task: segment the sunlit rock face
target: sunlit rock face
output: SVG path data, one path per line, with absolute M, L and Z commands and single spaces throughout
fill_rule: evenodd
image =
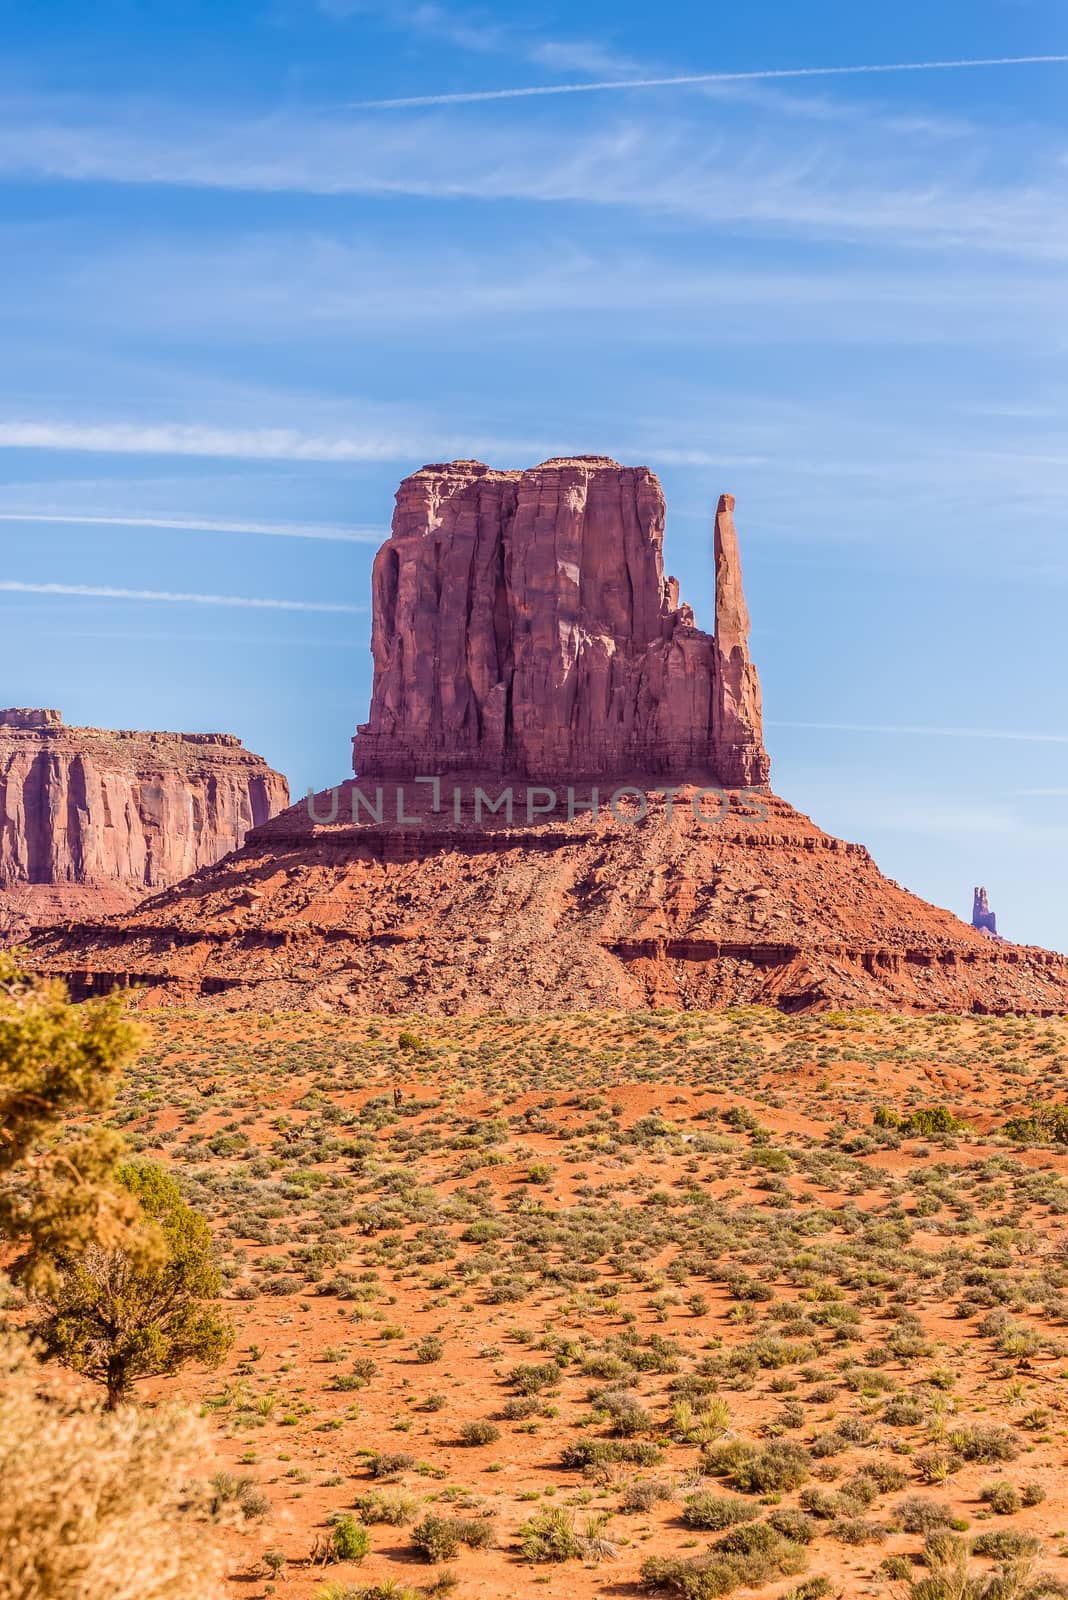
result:
M 374 684 L 369 718 L 354 740 L 354 768 L 361 777 L 461 772 L 546 782 L 589 779 L 706 781 L 739 787 L 766 783 L 769 763 L 763 748 L 759 683 L 748 653 L 748 627 L 730 497 L 722 497 L 715 519 L 716 634 L 702 632 L 663 567 L 664 497 L 654 473 L 597 456 L 551 460 L 526 471 L 497 471 L 467 460 L 425 467 L 400 484 L 391 536 L 378 553 L 373 578 Z

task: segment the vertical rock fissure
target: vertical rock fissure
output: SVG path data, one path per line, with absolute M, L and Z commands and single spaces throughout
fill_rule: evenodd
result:
M 576 779 L 691 779 L 740 786 L 766 784 L 769 763 L 763 748 L 759 683 L 748 653 L 748 627 L 729 497 L 720 500 L 715 530 L 718 637 L 700 631 L 663 568 L 664 499 L 657 478 L 645 467 L 625 467 L 603 457 L 556 458 L 526 471 L 496 471 L 471 460 L 427 466 L 401 483 L 391 533 L 375 561 L 374 680 L 369 718 L 354 739 L 354 768 L 360 777 L 474 772 L 542 783 Z

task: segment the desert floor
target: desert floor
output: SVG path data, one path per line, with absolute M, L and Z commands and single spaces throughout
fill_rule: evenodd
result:
M 1068 1153 L 1046 1126 L 1002 1128 L 1068 1099 L 1068 1021 L 856 1013 L 797 1018 L 748 1009 L 729 1013 L 356 1020 L 331 1016 L 148 1014 L 145 1049 L 114 1118 L 134 1149 L 171 1164 L 214 1230 L 237 1339 L 222 1369 L 142 1386 L 142 1404 L 180 1394 L 205 1410 L 231 1488 L 252 1514 L 229 1533 L 235 1596 L 393 1596 L 638 1595 L 648 1557 L 689 1561 L 726 1537 L 741 1588 L 773 1596 L 906 1594 L 963 1540 L 975 1572 L 1035 1550 L 1039 1567 L 1067 1581 Z M 346 1513 L 368 1529 L 371 1551 L 359 1564 L 330 1558 L 331 1526 Z M 966 1129 L 927 1133 L 876 1124 L 878 1106 L 902 1118 L 944 1106 Z M 662 1593 L 686 1593 L 687 1576 L 664 1568 Z

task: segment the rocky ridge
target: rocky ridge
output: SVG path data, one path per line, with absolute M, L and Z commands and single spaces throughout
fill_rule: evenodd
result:
M 107 915 L 129 908 L 148 893 L 173 884 L 240 846 L 250 829 L 269 820 L 289 802 L 286 781 L 231 735 L 116 731 L 65 726 L 59 711 L 32 709 L 0 710 L 0 939 L 10 942 L 33 926 L 88 914 Z
M 137 984 L 146 1003 L 253 1009 L 313 1008 L 450 1014 L 771 1004 L 790 1011 L 866 1005 L 892 1010 L 1068 1012 L 1068 960 L 1046 951 L 1000 943 L 886 880 L 864 847 L 832 838 L 770 791 L 730 497 L 719 500 L 711 540 L 716 576 L 716 632 L 701 633 L 662 565 L 663 497 L 650 471 L 579 456 L 508 474 L 466 461 L 424 468 L 400 485 L 393 531 L 374 563 L 373 703 L 353 745 L 358 777 L 251 830 L 242 850 L 104 925 L 92 919 L 36 938 L 34 965 L 65 976 L 79 996 Z

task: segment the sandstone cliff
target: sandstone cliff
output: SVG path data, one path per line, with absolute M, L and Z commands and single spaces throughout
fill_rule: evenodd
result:
M 231 736 L 132 732 L 66 727 L 57 711 L 0 710 L 0 939 L 20 936 L 29 924 L 84 913 L 90 904 L 103 913 L 124 909 L 148 892 L 170 885 L 240 846 L 248 830 L 270 819 L 289 802 L 286 781 Z
M 665 502 L 655 475 L 596 456 L 553 460 L 523 472 L 499 472 L 469 461 L 424 467 L 400 485 L 391 536 L 376 557 L 373 576 L 373 686 L 370 717 L 354 739 L 354 769 L 362 777 L 449 773 L 513 776 L 539 783 L 587 778 L 702 780 L 736 786 L 765 784 L 769 766 L 762 742 L 759 686 L 748 656 L 748 625 L 729 498 L 722 500 L 716 526 L 716 638 L 700 630 L 662 563 Z
M 701 633 L 662 567 L 663 499 L 649 471 L 578 457 L 506 474 L 467 461 L 425 468 L 401 485 L 392 535 L 374 564 L 373 707 L 354 744 L 358 779 L 253 829 L 240 853 L 104 925 L 94 918 L 33 940 L 34 966 L 66 977 L 78 996 L 136 982 L 146 1002 L 261 1009 L 303 1007 L 398 1012 L 519 1012 L 768 1003 L 791 1010 L 862 1004 L 909 1010 L 1068 1011 L 1068 960 L 1046 951 L 1002 944 L 886 880 L 864 847 L 833 838 L 766 789 L 759 686 L 750 655 L 731 497 L 720 499 L 710 539 L 716 570 L 716 633 Z M 483 782 L 494 797 L 510 791 L 513 812 L 480 810 Z M 435 811 L 431 791 L 408 778 L 452 774 Z M 556 805 L 545 811 L 545 784 L 557 784 Z M 613 804 L 613 786 L 633 788 Z

